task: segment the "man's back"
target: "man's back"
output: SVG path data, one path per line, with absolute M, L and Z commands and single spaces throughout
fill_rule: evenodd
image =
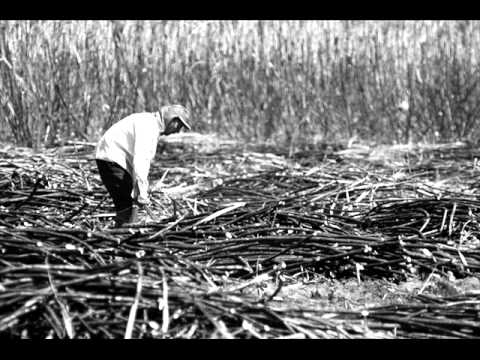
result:
M 159 113 L 142 112 L 129 115 L 113 125 L 107 130 L 98 143 L 96 151 L 96 158 L 99 159 L 114 162 L 126 169 L 132 175 L 134 156 L 140 156 L 145 159 L 150 159 L 154 155 L 160 130 L 159 125 Z M 141 152 L 138 151 L 141 147 Z

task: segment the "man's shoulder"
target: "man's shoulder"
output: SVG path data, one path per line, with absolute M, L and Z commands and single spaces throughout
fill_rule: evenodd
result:
M 143 112 L 138 112 L 131 115 L 141 116 L 152 117 L 153 117 L 155 113 L 153 112 L 149 112 L 145 111 Z
M 129 119 L 131 121 L 136 122 L 134 123 L 139 122 L 154 121 L 155 119 L 155 113 L 153 112 L 137 112 L 139 113 L 134 113 L 124 118 L 125 120 Z
M 128 132 L 137 131 L 142 129 L 147 130 L 145 129 L 153 128 L 156 122 L 155 117 L 155 113 L 147 112 L 140 112 L 136 113 L 133 113 L 123 118 L 113 125 L 111 127 L 109 130 L 110 133 L 123 132 Z

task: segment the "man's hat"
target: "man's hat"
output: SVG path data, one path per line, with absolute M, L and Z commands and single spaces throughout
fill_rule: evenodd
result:
M 189 125 L 190 113 L 184 106 L 180 105 L 169 105 L 161 107 L 161 110 L 163 118 L 166 123 L 170 122 L 173 118 L 178 118 L 186 129 L 191 130 L 191 126 Z

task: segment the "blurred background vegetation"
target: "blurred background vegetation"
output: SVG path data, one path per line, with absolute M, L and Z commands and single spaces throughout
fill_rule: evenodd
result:
M 306 142 L 330 142 L 357 139 L 384 143 L 431 142 L 477 139 L 479 134 L 480 94 L 479 79 L 480 21 L 235 21 L 0 21 L 0 140 L 33 147 L 52 146 L 68 139 L 95 141 L 110 124 L 134 111 L 156 111 L 159 106 L 169 103 L 184 103 L 193 113 L 195 131 L 217 133 L 227 138 L 248 141 L 269 141 L 290 146 Z

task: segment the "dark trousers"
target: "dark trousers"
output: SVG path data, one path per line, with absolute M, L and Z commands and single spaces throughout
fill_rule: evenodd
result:
M 113 201 L 117 215 L 116 218 L 116 226 L 120 226 L 127 222 L 132 222 L 136 221 L 136 212 L 133 206 L 133 201 L 131 194 L 133 187 L 133 182 L 129 173 L 116 163 L 97 159 L 96 161 L 100 177 Z

